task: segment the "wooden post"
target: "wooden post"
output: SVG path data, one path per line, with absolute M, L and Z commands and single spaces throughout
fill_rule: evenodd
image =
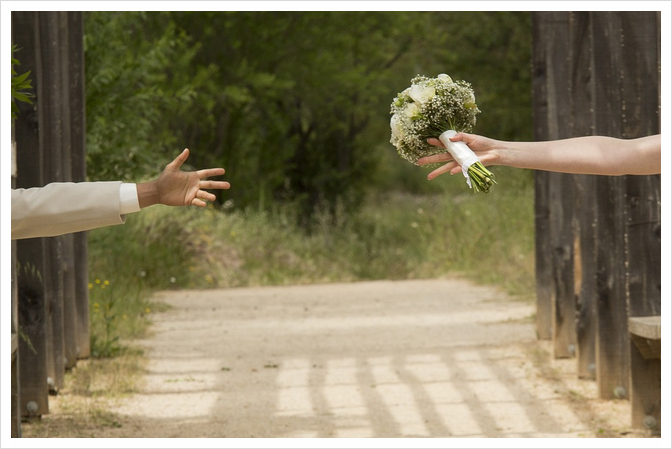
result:
M 19 352 L 18 354 L 19 340 L 18 309 L 18 297 L 16 267 L 17 262 L 16 247 L 16 241 L 12 241 L 11 244 L 11 438 L 21 438 L 21 421 L 20 398 L 19 375 Z M 16 157 L 16 142 L 14 124 L 14 120 L 12 120 L 11 132 L 12 140 L 12 152 L 11 157 L 12 171 L 12 175 L 11 179 L 12 189 L 16 188 L 16 178 L 17 174 Z
M 17 254 L 18 323 L 19 333 L 18 366 L 21 416 L 38 416 L 48 413 L 47 357 L 47 301 L 42 277 L 48 270 L 44 254 L 46 247 L 45 239 L 24 239 L 16 242 Z M 25 188 L 43 185 L 42 154 L 42 148 L 40 144 L 40 120 L 42 113 L 38 105 L 42 93 L 40 41 L 40 31 L 38 25 L 38 14 L 34 12 L 12 12 L 12 28 L 13 42 L 21 48 L 19 57 L 22 64 L 22 69 L 31 71 L 32 83 L 36 97 L 33 105 L 18 104 L 20 111 L 20 119 L 15 122 L 15 134 L 17 145 L 17 172 L 16 187 Z
M 552 340 L 552 279 L 550 259 L 549 209 L 548 188 L 548 172 L 535 171 L 534 177 L 535 191 L 535 267 L 536 289 L 536 331 L 538 339 Z M 533 70 L 534 132 L 534 140 L 544 140 L 548 134 L 548 100 L 546 80 L 547 71 L 546 55 L 547 51 L 544 39 L 534 39 L 532 59 Z M 544 36 L 549 32 L 545 18 L 541 13 L 533 13 L 533 36 Z
M 74 182 L 86 181 L 86 155 L 85 134 L 86 126 L 85 113 L 84 58 L 83 37 L 84 31 L 83 12 L 68 12 L 69 29 L 68 36 L 69 55 L 67 64 L 69 79 L 70 129 L 70 155 L 71 177 Z M 76 339 L 79 359 L 90 357 L 88 272 L 87 249 L 87 232 L 73 233 L 73 241 L 74 263 L 73 267 L 75 279 L 74 283 L 76 307 Z
M 567 358 L 576 356 L 577 329 L 576 302 L 574 287 L 574 238 L 572 225 L 574 221 L 574 180 L 572 175 L 552 173 L 548 176 L 550 181 L 549 192 L 549 200 L 551 204 L 550 231 L 550 238 L 553 251 L 551 255 L 553 279 L 553 346 L 555 358 Z
M 570 357 L 575 354 L 576 334 L 576 302 L 574 297 L 572 224 L 573 220 L 573 179 L 571 175 L 550 173 L 543 175 L 537 175 L 537 187 L 541 188 L 541 182 L 546 181 L 546 189 L 542 191 L 547 198 L 539 198 L 537 202 L 546 201 L 548 210 L 548 225 L 543 229 L 548 234 L 536 236 L 544 239 L 543 246 L 537 248 L 537 261 L 543 258 L 549 261 L 548 271 L 551 275 L 546 279 L 537 278 L 537 283 L 544 282 L 550 284 L 551 322 L 554 354 L 555 358 Z M 571 106 L 570 100 L 571 94 L 569 53 L 569 12 L 534 13 L 534 42 L 541 47 L 534 50 L 535 67 L 542 67 L 543 79 L 535 82 L 535 95 L 545 95 L 547 100 L 542 109 L 535 116 L 535 137 L 541 140 L 558 139 L 571 137 L 571 127 L 568 121 L 568 112 Z M 544 212 L 538 210 L 537 216 L 542 217 Z M 545 119 L 546 125 L 536 125 Z M 542 36 L 554 36 L 550 40 Z M 535 72 L 535 79 L 541 74 Z
M 596 211 L 598 218 L 597 234 L 598 240 L 596 255 L 597 334 L 596 349 L 596 373 L 599 397 L 603 399 L 627 399 L 629 379 L 629 340 L 627 330 L 627 308 L 625 284 L 625 243 L 624 208 L 624 179 L 619 177 L 599 178 L 596 184 L 597 207 Z
M 60 154 L 56 155 L 59 159 L 61 169 L 59 181 L 72 181 L 71 158 L 71 117 L 69 63 L 69 24 L 67 12 L 55 12 L 54 18 L 58 27 L 58 51 L 54 64 L 53 71 L 59 73 L 61 98 L 60 111 L 60 124 L 62 141 Z M 78 356 L 77 333 L 77 316 L 75 283 L 74 238 L 72 234 L 67 234 L 60 237 L 61 247 L 61 274 L 63 278 L 63 307 L 64 329 L 63 333 L 65 353 L 65 368 L 75 367 Z
M 38 12 L 40 32 L 43 89 L 39 107 L 42 112 L 40 126 L 43 163 L 46 176 L 44 183 L 63 181 L 61 158 L 62 145 L 61 110 L 63 101 L 61 79 L 58 68 L 59 54 L 59 32 L 58 15 L 54 12 Z M 64 237 L 47 238 L 48 245 L 47 256 L 49 260 L 50 269 L 45 275 L 45 284 L 51 318 L 51 337 L 48 341 L 53 350 L 52 360 L 53 368 L 50 372 L 50 389 L 57 392 L 63 385 L 66 362 L 68 356 L 65 341 L 64 299 L 63 292 L 64 287 L 63 264 Z
M 596 280 L 598 328 L 597 351 L 597 371 L 598 391 L 601 398 L 629 398 L 630 344 L 627 327 L 628 314 L 626 268 L 627 264 L 626 201 L 628 177 L 599 178 L 596 186 L 598 223 L 597 274 Z M 625 79 L 625 67 L 635 63 L 633 53 L 625 50 L 625 42 L 630 39 L 623 26 L 623 20 L 629 15 L 635 15 L 640 13 L 625 13 L 597 12 L 591 14 L 593 56 L 594 124 L 597 133 L 621 138 L 625 137 L 622 123 L 630 117 L 624 96 L 635 90 L 636 79 Z
M 595 177 L 587 175 L 574 175 L 572 188 L 574 201 L 570 208 L 574 211 L 572 223 L 573 241 L 574 294 L 576 301 L 576 343 L 577 373 L 580 378 L 595 378 L 595 341 L 596 337 L 595 314 L 595 291 L 594 286 L 595 270 L 595 202 L 594 189 Z M 569 17 L 569 52 L 570 112 L 569 121 L 571 129 L 570 134 L 573 137 L 593 135 L 591 77 L 590 18 L 588 12 L 570 12 Z
M 597 238 L 596 231 L 597 227 L 596 206 L 596 189 L 597 177 L 589 175 L 576 175 L 575 179 L 574 192 L 575 196 L 576 224 L 574 237 L 575 247 L 574 258 L 575 292 L 577 300 L 577 371 L 578 377 L 588 379 L 596 379 L 596 345 L 597 331 L 596 304 L 597 300 L 595 283 L 596 277 L 596 244 Z

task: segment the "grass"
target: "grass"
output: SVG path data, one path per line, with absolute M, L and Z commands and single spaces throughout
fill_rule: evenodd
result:
M 124 348 L 113 358 L 80 360 L 76 366 L 65 374 L 64 387 L 56 398 L 49 400 L 50 413 L 39 418 L 25 422 L 22 426 L 22 437 L 29 438 L 70 437 L 79 438 L 99 437 L 107 429 L 121 426 L 120 418 L 114 413 L 109 411 L 115 400 L 135 393 L 137 383 L 142 374 L 144 361 L 140 352 Z
M 458 272 L 480 283 L 500 285 L 513 295 L 529 295 L 534 289 L 534 239 L 533 188 L 523 182 L 511 190 L 495 189 L 487 195 L 473 193 L 455 179 L 447 179 L 445 184 L 451 188 L 435 194 L 415 195 L 399 193 L 380 193 L 369 197 L 361 211 L 349 217 L 336 207 L 334 212 L 317 211 L 315 228 L 308 235 L 295 225 L 296 221 L 290 210 L 280 209 L 269 213 L 250 210 L 219 214 L 202 214 L 196 218 L 203 242 L 202 252 L 209 252 L 215 258 L 208 274 L 216 284 L 223 287 L 385 279 L 413 279 L 438 277 Z

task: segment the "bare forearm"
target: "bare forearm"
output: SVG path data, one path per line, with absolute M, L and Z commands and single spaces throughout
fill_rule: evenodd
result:
M 660 134 L 637 139 L 626 140 L 600 136 L 591 136 L 544 142 L 498 142 L 497 150 L 501 165 L 549 171 L 580 174 L 617 175 L 634 174 L 640 175 L 659 174 L 661 170 L 661 141 Z

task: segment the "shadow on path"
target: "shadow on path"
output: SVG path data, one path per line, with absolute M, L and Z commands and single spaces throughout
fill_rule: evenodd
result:
M 115 410 L 128 424 L 110 431 L 110 436 L 155 437 L 507 437 L 566 437 L 595 436 L 584 419 L 580 419 L 560 392 L 543 377 L 529 354 L 530 345 L 537 343 L 533 325 L 534 305 L 511 300 L 492 288 L 475 286 L 463 280 L 393 281 L 196 291 L 162 292 L 157 299 L 172 305 L 172 310 L 155 315 L 154 336 L 141 342 L 149 361 L 142 391 L 125 401 Z

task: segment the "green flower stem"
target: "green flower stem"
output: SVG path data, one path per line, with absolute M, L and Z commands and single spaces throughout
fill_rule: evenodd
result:
M 487 169 L 480 161 L 470 165 L 467 171 L 471 181 L 474 191 L 479 192 L 488 193 L 491 186 L 497 184 L 494 178 L 494 174 Z

